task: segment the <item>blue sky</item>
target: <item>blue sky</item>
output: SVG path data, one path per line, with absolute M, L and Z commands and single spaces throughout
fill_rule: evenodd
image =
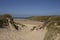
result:
M 0 14 L 10 13 L 11 14 L 14 16 L 19 16 L 17 17 L 24 16 L 36 16 L 49 15 L 60 15 L 60 0 L 0 0 Z

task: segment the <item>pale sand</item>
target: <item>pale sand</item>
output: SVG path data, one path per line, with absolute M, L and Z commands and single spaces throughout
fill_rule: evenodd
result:
M 32 29 L 34 25 L 35 26 L 42 25 L 44 23 L 37 21 L 28 20 L 20 19 L 22 20 L 16 19 L 18 20 L 14 20 L 18 23 L 21 23 L 26 25 L 28 27 L 27 31 L 28 30 L 24 36 L 23 35 L 24 40 L 43 40 L 45 35 L 47 31 L 46 29 L 37 30 L 31 31 L 30 32 L 31 27 Z
M 23 28 L 22 30 L 15 31 L 5 30 L 5 29 L 1 31 L 0 29 L 0 40 L 43 40 L 45 35 L 47 31 L 46 29 L 42 29 L 37 31 L 38 30 L 30 31 L 31 27 L 32 29 L 34 25 L 35 26 L 42 25 L 44 23 L 36 21 L 26 20 L 22 19 L 24 20 L 17 19 L 13 20 L 18 23 L 21 23 L 27 26 L 27 28 Z

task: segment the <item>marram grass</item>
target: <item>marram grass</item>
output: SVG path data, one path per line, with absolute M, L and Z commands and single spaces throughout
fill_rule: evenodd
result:
M 49 28 L 44 38 L 44 40 L 55 40 L 57 36 L 58 33 L 60 36 L 60 27 L 52 26 L 53 27 Z M 60 37 L 59 38 L 60 40 Z

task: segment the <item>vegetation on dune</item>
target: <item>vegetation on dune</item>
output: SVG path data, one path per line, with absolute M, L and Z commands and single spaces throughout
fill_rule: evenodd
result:
M 57 26 L 50 24 L 52 25 L 47 28 L 47 32 L 45 36 L 44 40 L 55 40 L 57 38 L 57 34 L 59 34 L 60 36 L 60 27 L 57 27 Z M 59 38 L 60 40 L 60 37 Z
M 45 23 L 39 28 L 37 29 L 41 29 L 46 27 L 47 31 L 46 36 L 45 34 L 44 40 L 55 40 L 57 38 L 57 34 L 59 34 L 60 35 L 60 16 L 40 16 L 36 17 L 32 17 L 28 19 L 34 20 L 41 21 Z M 60 36 L 59 38 L 58 40 L 60 39 Z
M 28 18 L 31 20 L 42 21 L 46 20 L 51 16 L 32 16 Z
M 32 31 L 36 29 L 36 26 L 32 26 L 34 27 L 30 30 Z
M 2 16 L 0 16 L 0 26 L 2 29 L 4 25 L 5 26 L 6 25 L 7 27 L 8 23 L 8 20 Z
M 47 21 L 51 20 L 49 21 L 55 20 L 56 21 L 60 20 L 60 16 L 32 16 L 28 18 L 28 19 L 32 20 L 40 21 L 44 22 L 42 21 L 46 21 L 49 20 Z
M 5 15 L 0 15 L 0 28 L 6 28 L 7 25 L 9 29 L 9 23 L 13 24 L 12 25 L 12 27 L 13 27 L 17 30 L 19 30 L 19 27 L 20 25 L 22 28 L 27 27 L 25 25 L 18 23 L 14 22 L 14 20 L 11 14 L 3 14 Z M 19 26 L 18 26 L 18 25 L 19 25 Z
M 9 25 L 9 23 L 7 22 L 9 22 L 16 28 L 14 29 L 18 29 L 18 26 L 16 26 L 14 21 L 12 15 L 8 14 L 3 14 L 5 15 L 1 15 L 0 18 L 0 28 L 4 28 L 4 27 Z M 8 21 L 9 18 L 10 21 Z

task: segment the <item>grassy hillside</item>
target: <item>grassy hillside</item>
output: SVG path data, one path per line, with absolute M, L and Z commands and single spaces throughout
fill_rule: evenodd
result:
M 42 21 L 47 21 L 48 20 L 53 21 L 51 20 L 55 21 L 59 21 L 60 20 L 60 16 L 32 16 L 28 18 L 31 20 Z

